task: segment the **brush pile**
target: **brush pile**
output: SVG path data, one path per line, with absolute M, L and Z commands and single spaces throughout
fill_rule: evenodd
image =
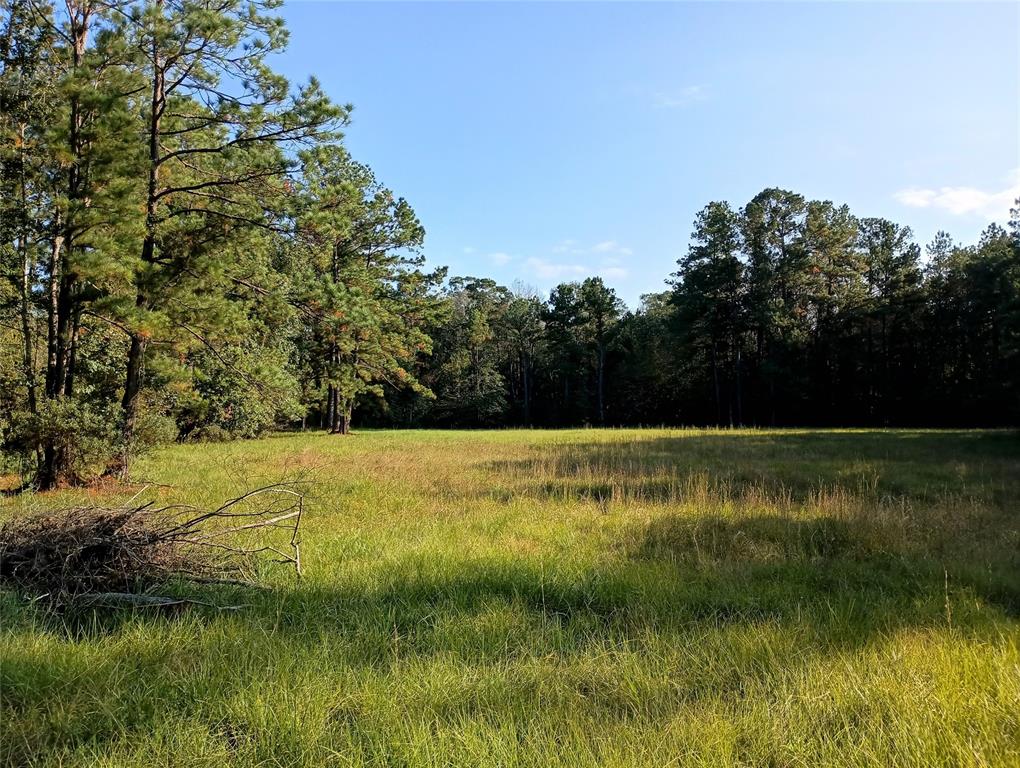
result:
M 0 527 L 0 585 L 26 593 L 62 599 L 101 594 L 141 595 L 172 581 L 250 583 L 256 576 L 260 562 L 267 558 L 293 566 L 300 576 L 299 535 L 304 496 L 293 484 L 281 483 L 254 489 L 213 509 L 204 511 L 188 505 L 158 507 L 151 503 L 118 507 L 79 507 L 14 519 Z

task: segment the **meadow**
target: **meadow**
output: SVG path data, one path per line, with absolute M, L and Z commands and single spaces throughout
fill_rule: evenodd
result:
M 212 586 L 199 593 L 206 602 L 246 604 L 236 613 L 198 607 L 172 617 L 133 612 L 58 618 L 10 593 L 0 597 L 0 763 L 11 766 L 1020 766 L 1020 434 L 1002 431 L 826 431 L 576 430 L 486 432 L 366 431 L 346 437 L 299 433 L 237 443 L 172 446 L 136 463 L 133 484 L 4 498 L 3 517 L 74 503 L 112 503 L 130 498 L 212 505 L 260 483 L 301 476 L 310 484 L 300 582 L 284 568 L 266 566 L 267 593 Z

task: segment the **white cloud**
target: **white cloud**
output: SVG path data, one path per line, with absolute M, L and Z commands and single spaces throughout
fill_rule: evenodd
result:
M 586 252 L 584 248 L 579 247 L 577 241 L 572 239 L 566 239 L 561 241 L 551 248 L 552 253 L 563 254 L 569 253 L 570 254 L 579 255 Z
M 633 250 L 628 247 L 622 246 L 615 241 L 610 240 L 596 244 L 592 249 L 593 252 L 603 254 L 617 254 L 621 256 L 629 256 L 633 255 Z
M 566 239 L 551 248 L 551 252 L 555 254 L 589 255 L 594 254 L 601 255 L 608 259 L 611 255 L 624 256 L 632 256 L 634 251 L 630 248 L 620 245 L 616 240 L 607 240 L 599 242 L 591 246 L 585 246 L 572 239 Z
M 557 262 L 535 257 L 526 259 L 525 266 L 538 279 L 548 281 L 573 280 L 598 275 L 608 279 L 623 279 L 629 276 L 629 271 L 622 267 L 605 263 L 597 267 L 576 263 Z
M 655 108 L 665 108 L 669 109 L 686 107 L 694 103 L 703 101 L 708 98 L 708 90 L 706 86 L 700 85 L 689 85 L 674 93 L 656 92 L 652 93 Z
M 921 208 L 930 206 L 937 195 L 936 190 L 917 188 L 907 188 L 898 191 L 894 194 L 894 198 L 899 202 L 909 207 L 914 207 Z
M 525 262 L 526 266 L 539 278 L 546 280 L 553 280 L 585 276 L 591 272 L 585 266 L 578 264 L 552 262 L 536 257 L 530 257 Z
M 1006 188 L 998 191 L 987 191 L 972 187 L 963 186 L 953 187 L 945 186 L 937 189 L 914 187 L 902 189 L 894 193 L 894 198 L 903 205 L 916 208 L 935 208 L 944 210 L 955 215 L 977 215 L 989 220 L 1008 220 L 1009 211 L 1020 194 L 1020 169 L 1015 169 L 1010 175 Z
M 465 246 L 462 250 L 463 253 L 469 255 L 475 253 L 476 249 L 473 247 L 469 246 Z
M 549 283 L 582 279 L 594 275 L 615 280 L 629 277 L 629 271 L 625 266 L 627 258 L 633 255 L 633 251 L 614 240 L 604 240 L 591 245 L 580 243 L 574 239 L 563 239 L 550 248 L 546 256 L 533 256 L 526 258 L 503 251 L 487 252 L 471 248 L 470 252 L 484 257 L 490 264 L 500 267 L 511 265 L 514 274 L 520 274 L 543 283 Z
M 629 271 L 621 265 L 624 259 L 633 255 L 633 250 L 614 240 L 604 240 L 589 246 L 581 244 L 576 239 L 564 239 L 551 248 L 550 252 L 559 257 L 583 257 L 569 260 L 558 258 L 549 259 L 537 257 L 531 257 L 524 261 L 525 267 L 538 279 L 545 281 L 571 280 L 596 275 L 609 279 L 623 279 L 629 275 Z

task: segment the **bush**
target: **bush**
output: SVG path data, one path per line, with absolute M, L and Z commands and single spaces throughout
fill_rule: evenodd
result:
M 40 445 L 50 447 L 61 456 L 61 481 L 78 484 L 100 477 L 117 453 L 119 433 L 116 427 L 120 420 L 115 408 L 102 408 L 75 398 L 53 399 L 42 399 L 37 414 L 21 413 L 15 414 L 7 435 L 6 448 L 27 458 L 33 456 Z
M 172 417 L 155 412 L 143 412 L 137 419 L 132 449 L 133 453 L 142 453 L 153 448 L 175 442 L 179 434 L 177 423 Z
M 198 428 L 189 434 L 188 441 L 195 442 L 220 443 L 231 441 L 234 437 L 229 431 L 215 424 L 210 424 Z

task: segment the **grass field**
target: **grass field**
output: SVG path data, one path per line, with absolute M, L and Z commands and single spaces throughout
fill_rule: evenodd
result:
M 5 765 L 129 766 L 691 766 L 1020 766 L 1020 436 L 1004 432 L 626 430 L 542 432 L 366 432 L 347 438 L 308 434 L 221 445 L 173 446 L 136 464 L 137 479 L 157 483 L 141 496 L 208 506 L 256 484 L 301 474 L 314 482 L 303 546 L 305 577 L 298 584 L 286 570 L 266 570 L 276 589 L 262 596 L 209 587 L 202 599 L 251 604 L 238 614 L 198 609 L 173 618 L 130 614 L 61 624 L 5 594 L 0 604 L 0 757 Z M 4 516 L 89 499 L 106 502 L 136 494 L 135 487 L 5 498 Z

